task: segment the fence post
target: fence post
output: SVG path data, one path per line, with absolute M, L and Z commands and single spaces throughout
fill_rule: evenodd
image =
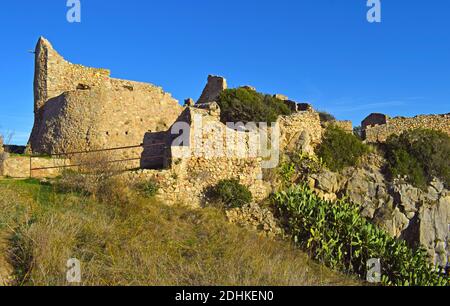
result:
M 30 180 L 32 177 L 32 156 L 30 153 L 30 160 L 29 164 L 30 168 Z

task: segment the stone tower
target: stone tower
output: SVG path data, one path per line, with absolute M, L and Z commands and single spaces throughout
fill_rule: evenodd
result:
M 110 70 L 85 67 L 80 65 L 71 64 L 56 52 L 48 40 L 41 37 L 37 43 L 35 55 L 34 102 L 35 121 L 29 144 L 33 153 L 56 153 L 103 148 L 109 148 L 138 145 L 142 143 L 145 135 L 148 131 L 155 132 L 166 130 L 173 124 L 183 109 L 177 101 L 159 87 L 149 84 L 110 78 Z

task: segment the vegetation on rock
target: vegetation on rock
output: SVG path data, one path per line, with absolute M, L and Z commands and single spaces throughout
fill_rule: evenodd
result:
M 333 115 L 325 111 L 319 111 L 320 122 L 321 121 L 323 123 L 336 121 L 336 117 Z
M 159 191 L 159 187 L 158 183 L 154 180 L 147 180 L 149 181 L 139 184 L 138 184 L 137 188 L 140 193 L 141 194 L 146 197 L 151 198 L 157 195 L 158 191 Z
M 363 155 L 369 152 L 369 147 L 363 143 L 357 136 L 350 134 L 339 128 L 334 126 L 329 126 L 326 130 L 321 144 L 317 149 L 317 154 L 325 163 L 330 170 L 336 171 L 340 171 L 346 167 L 355 166 Z
M 350 273 L 356 273 L 362 277 L 366 277 L 368 260 L 374 258 L 381 258 L 381 267 L 382 283 L 386 285 L 450 285 L 449 277 L 435 270 L 429 262 L 425 251 L 421 249 L 413 250 L 407 246 L 405 242 L 393 238 L 388 234 L 369 222 L 359 214 L 360 206 L 344 200 L 332 202 L 322 200 L 307 187 L 295 185 L 284 192 L 276 193 L 273 198 L 276 205 L 279 209 L 282 219 L 286 220 L 286 226 L 296 243 L 311 254 L 316 259 L 335 269 Z
M 211 199 L 218 202 L 226 208 L 239 208 L 245 205 L 250 203 L 252 200 L 252 195 L 248 188 L 240 183 L 237 179 L 221 180 L 216 186 L 212 187 L 209 193 Z
M 217 102 L 221 109 L 221 121 L 225 123 L 228 122 L 241 122 L 245 123 L 252 122 L 265 122 L 269 124 L 277 121 L 279 115 L 290 115 L 292 112 L 285 104 L 282 100 L 276 98 L 270 95 L 265 95 L 248 88 L 238 88 L 236 89 L 228 89 L 222 92 Z
M 405 132 L 398 136 L 393 136 L 389 137 L 386 144 L 387 152 L 388 170 L 391 178 L 405 177 L 408 182 L 414 184 L 415 186 L 425 188 L 434 177 L 441 178 L 447 187 L 450 186 L 450 165 L 449 161 L 450 153 L 450 136 L 442 132 L 424 129 L 418 129 Z

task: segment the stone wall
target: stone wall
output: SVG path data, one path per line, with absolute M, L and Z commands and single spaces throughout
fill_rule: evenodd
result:
M 216 101 L 217 99 L 223 91 L 227 89 L 227 82 L 225 78 L 218 76 L 209 75 L 207 84 L 202 93 L 201 96 L 197 102 L 197 104 L 202 104 Z
M 308 111 L 301 111 L 289 116 L 281 116 L 278 120 L 280 127 L 280 152 L 289 151 L 302 151 L 314 154 L 313 150 L 317 145 L 321 143 L 323 134 L 323 127 L 322 129 L 319 113 L 312 110 Z
M 353 133 L 353 125 L 352 121 L 347 121 L 349 120 L 342 121 L 337 120 L 333 121 L 325 122 L 324 125 L 325 128 L 329 126 L 333 126 L 343 130 L 348 133 Z
M 364 121 L 365 123 L 363 132 L 365 136 L 365 140 L 370 143 L 385 142 L 390 135 L 399 135 L 406 131 L 419 128 L 423 128 L 441 131 L 450 135 L 450 114 L 446 114 L 442 115 L 422 115 L 411 118 L 398 117 L 394 118 L 385 117 L 386 124 L 378 124 L 379 121 L 374 122 L 366 120 Z
M 169 148 L 168 156 L 164 163 L 168 169 L 159 171 L 151 170 L 140 171 L 136 174 L 128 174 L 129 178 L 142 180 L 155 179 L 161 187 L 159 197 L 168 204 L 183 203 L 193 206 L 201 206 L 207 204 L 206 192 L 208 188 L 217 184 L 220 180 L 235 178 L 248 187 L 256 200 L 263 200 L 268 194 L 268 188 L 262 180 L 261 158 L 251 148 L 260 146 L 259 133 L 248 132 L 233 130 L 220 122 L 220 109 L 216 103 L 209 104 L 199 104 L 195 107 L 187 107 L 177 120 L 177 125 L 167 131 L 165 136 L 160 133 L 152 133 L 147 136 L 150 141 L 165 141 Z M 151 154 L 161 154 L 158 152 L 148 151 L 145 158 L 151 157 Z M 176 140 L 181 135 L 186 136 L 181 143 Z
M 110 78 L 108 70 L 91 68 L 71 64 L 65 60 L 56 52 L 48 41 L 41 37 L 36 48 L 35 89 L 35 122 L 29 142 L 33 153 L 54 153 L 138 145 L 142 143 L 146 132 L 165 131 L 171 126 L 180 113 L 182 109 L 178 102 L 160 88 L 150 84 L 122 80 Z M 123 157 L 139 157 L 143 150 L 127 151 Z
M 63 168 L 54 168 L 52 167 L 58 167 L 70 164 L 68 160 L 37 157 L 33 157 L 31 163 L 31 167 L 30 166 L 30 157 L 24 156 L 9 156 L 3 160 L 3 162 L 0 161 L 0 176 L 15 178 L 27 178 L 31 177 L 36 178 L 52 178 L 56 177 L 60 175 Z M 52 168 L 50 169 L 34 170 L 30 172 L 30 168 Z

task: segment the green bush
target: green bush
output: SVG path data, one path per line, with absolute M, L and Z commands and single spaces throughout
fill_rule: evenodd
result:
M 241 122 L 245 123 L 252 122 L 265 122 L 269 124 L 276 121 L 280 115 L 289 115 L 293 112 L 287 107 L 283 101 L 272 96 L 262 94 L 250 89 L 244 88 L 239 88 L 237 89 L 229 89 L 222 92 L 217 102 L 221 109 L 221 121 L 225 123 L 228 122 Z
M 246 186 L 241 185 L 238 180 L 234 179 L 228 180 L 223 180 L 219 182 L 216 186 L 214 186 L 210 192 L 210 198 L 221 203 L 225 208 L 236 208 L 241 207 L 246 204 L 249 204 L 252 200 L 252 195 Z
M 329 122 L 336 121 L 336 120 L 335 116 L 327 112 L 323 111 L 319 111 L 320 122 L 321 121 L 323 123 Z
M 449 161 L 450 153 L 450 136 L 442 132 L 424 129 L 417 129 L 405 132 L 398 136 L 396 135 L 389 137 L 386 144 L 387 150 L 388 172 L 392 178 L 407 176 L 407 181 L 419 187 L 426 187 L 427 183 L 435 177 L 441 178 L 447 187 L 450 186 L 450 165 Z
M 278 169 L 278 173 L 279 177 L 284 186 L 289 186 L 293 183 L 297 183 L 301 181 L 305 181 L 310 175 L 320 173 L 326 166 L 322 159 L 314 155 L 310 155 L 306 153 L 300 152 L 302 153 L 294 153 L 285 155 L 283 161 L 280 165 Z
M 345 200 L 340 200 L 336 202 L 330 202 L 322 200 L 308 188 L 303 186 L 294 186 L 284 192 L 274 194 L 274 201 L 280 212 L 282 219 L 286 221 L 286 227 L 290 232 L 296 244 L 310 252 L 314 258 L 333 268 L 349 273 L 355 273 L 362 277 L 367 275 L 367 260 L 378 257 L 381 261 L 382 284 L 387 285 L 450 285 L 449 277 L 434 270 L 433 266 L 428 262 L 426 253 L 423 249 L 414 250 L 408 247 L 405 242 L 394 239 L 388 234 L 369 222 L 359 214 L 360 207 Z
M 333 126 L 329 126 L 326 130 L 322 143 L 317 149 L 317 154 L 330 169 L 334 171 L 339 171 L 346 167 L 352 166 L 356 165 L 360 157 L 369 152 L 369 147 L 354 135 L 346 132 L 338 127 Z
M 153 180 L 149 180 L 149 181 L 142 183 L 137 186 L 138 191 L 143 195 L 146 197 L 151 198 L 157 195 L 157 194 L 159 190 L 159 186 L 157 182 Z

